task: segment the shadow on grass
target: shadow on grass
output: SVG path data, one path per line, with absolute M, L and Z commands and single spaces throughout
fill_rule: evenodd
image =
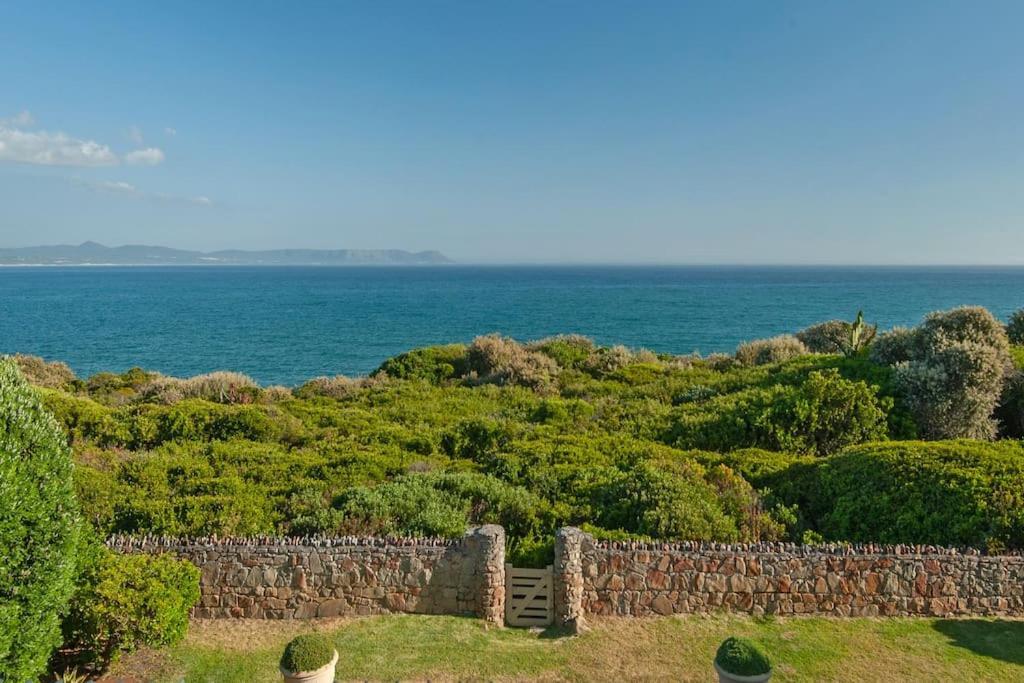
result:
M 983 619 L 965 619 L 963 620 L 939 620 L 934 623 L 934 629 L 948 637 L 952 646 L 964 648 L 976 654 L 1011 663 L 1024 665 L 1024 621 L 987 620 Z

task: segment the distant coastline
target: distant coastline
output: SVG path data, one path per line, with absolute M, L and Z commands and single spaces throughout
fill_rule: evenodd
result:
M 101 267 L 124 266 L 348 266 L 371 265 L 442 265 L 454 262 L 439 251 L 412 252 L 398 249 L 369 250 L 365 249 L 340 249 L 336 250 L 292 249 L 249 251 L 236 249 L 205 252 L 146 245 L 129 245 L 110 247 L 94 242 L 85 242 L 78 245 L 55 245 L 15 248 L 0 248 L 0 266 L 90 266 Z

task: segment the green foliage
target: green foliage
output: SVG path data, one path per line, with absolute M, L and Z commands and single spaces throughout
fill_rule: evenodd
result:
M 721 669 L 738 676 L 757 676 L 768 673 L 772 667 L 769 659 L 761 647 L 751 640 L 739 637 L 730 637 L 721 644 L 716 653 L 715 661 Z
M 280 667 L 292 673 L 309 672 L 315 671 L 328 664 L 333 660 L 335 650 L 328 640 L 324 636 L 317 634 L 304 634 L 296 637 L 288 643 L 281 658 Z
M 76 383 L 77 378 L 72 370 L 64 362 L 48 362 L 39 357 L 21 354 L 17 354 L 11 357 L 19 368 L 23 376 L 30 384 L 41 387 L 59 389 L 68 388 Z
M 1024 345 L 1024 309 L 1020 309 L 1012 314 L 1007 325 L 1007 333 L 1010 343 L 1016 345 Z
M 818 371 L 811 371 L 798 385 L 778 384 L 714 397 L 704 402 L 683 405 L 678 411 L 668 434 L 677 447 L 724 451 L 752 447 L 828 455 L 849 444 L 886 438 L 889 430 L 887 416 L 893 407 L 893 399 L 879 395 L 880 387 L 870 386 L 861 380 L 852 381 L 843 378 L 836 367 Z
M 863 312 L 859 311 L 854 323 L 838 320 L 832 320 L 814 325 L 796 334 L 797 338 L 806 346 L 809 351 L 817 353 L 840 354 L 850 357 L 856 356 L 866 349 L 874 341 L 877 331 L 877 326 L 865 323 L 863 317 Z
M 462 343 L 440 346 L 433 346 L 410 351 L 389 359 L 382 364 L 377 371 L 392 378 L 408 380 L 416 379 L 439 383 L 464 376 L 468 372 L 467 349 Z
M 34 390 L 28 386 L 14 361 L 0 358 L 0 679 L 15 681 L 33 680 L 43 672 L 53 651 L 60 643 L 60 620 L 73 590 L 80 531 L 80 519 L 73 491 L 71 454 L 58 424 L 42 405 Z
M 199 600 L 199 570 L 187 561 L 175 559 L 169 555 L 119 554 L 101 547 L 93 555 L 92 561 L 86 566 L 72 605 L 72 609 L 64 624 L 65 646 L 73 650 L 80 661 L 104 667 L 116 659 L 120 653 L 133 651 L 142 646 L 163 647 L 180 641 L 186 633 L 190 608 Z
M 965 440 L 949 442 L 894 442 L 853 447 L 818 464 L 813 487 L 805 492 L 817 528 L 826 538 L 889 543 L 917 543 L 1014 549 L 1024 546 L 1024 450 L 1019 442 L 989 443 Z

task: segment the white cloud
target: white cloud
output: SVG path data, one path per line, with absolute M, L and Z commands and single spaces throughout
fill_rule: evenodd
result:
M 0 124 L 0 161 L 6 161 L 42 165 L 69 166 L 106 166 L 115 165 L 119 162 L 116 154 L 107 146 L 91 140 L 83 140 L 71 137 L 61 132 L 26 131 Z
M 163 151 L 157 148 L 150 147 L 133 151 L 126 154 L 124 158 L 125 163 L 132 165 L 156 165 L 162 163 L 165 158 Z
M 96 181 L 75 176 L 69 179 L 72 183 L 98 192 L 104 192 L 135 197 L 147 200 L 177 204 L 185 204 L 201 206 L 213 206 L 214 202 L 206 196 L 184 196 L 145 191 L 132 184 L 125 181 Z
M 127 133 L 128 138 L 136 145 L 140 146 L 144 144 L 144 138 L 141 129 L 136 125 L 132 125 L 129 129 Z
M 163 132 L 167 135 L 172 137 L 177 135 L 177 131 L 175 128 L 171 127 L 165 127 Z

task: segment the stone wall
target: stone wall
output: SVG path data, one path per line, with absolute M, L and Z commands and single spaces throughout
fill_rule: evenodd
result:
M 601 543 L 578 531 L 559 538 L 571 538 L 579 546 L 581 594 L 578 606 L 567 608 L 567 613 L 634 616 L 727 610 L 754 614 L 852 616 L 1024 616 L 1024 557 L 983 555 L 978 552 L 919 546 L 801 546 L 777 543 L 731 545 L 707 543 Z
M 192 612 L 196 618 L 223 618 L 234 617 L 282 619 L 401 613 L 456 614 L 475 615 L 498 624 L 504 619 L 504 557 L 505 535 L 502 527 L 484 526 L 470 529 L 462 539 L 388 539 L 364 538 L 306 539 L 195 539 L 191 540 L 115 537 L 107 545 L 123 552 L 171 553 L 192 562 L 201 569 L 201 600 Z

